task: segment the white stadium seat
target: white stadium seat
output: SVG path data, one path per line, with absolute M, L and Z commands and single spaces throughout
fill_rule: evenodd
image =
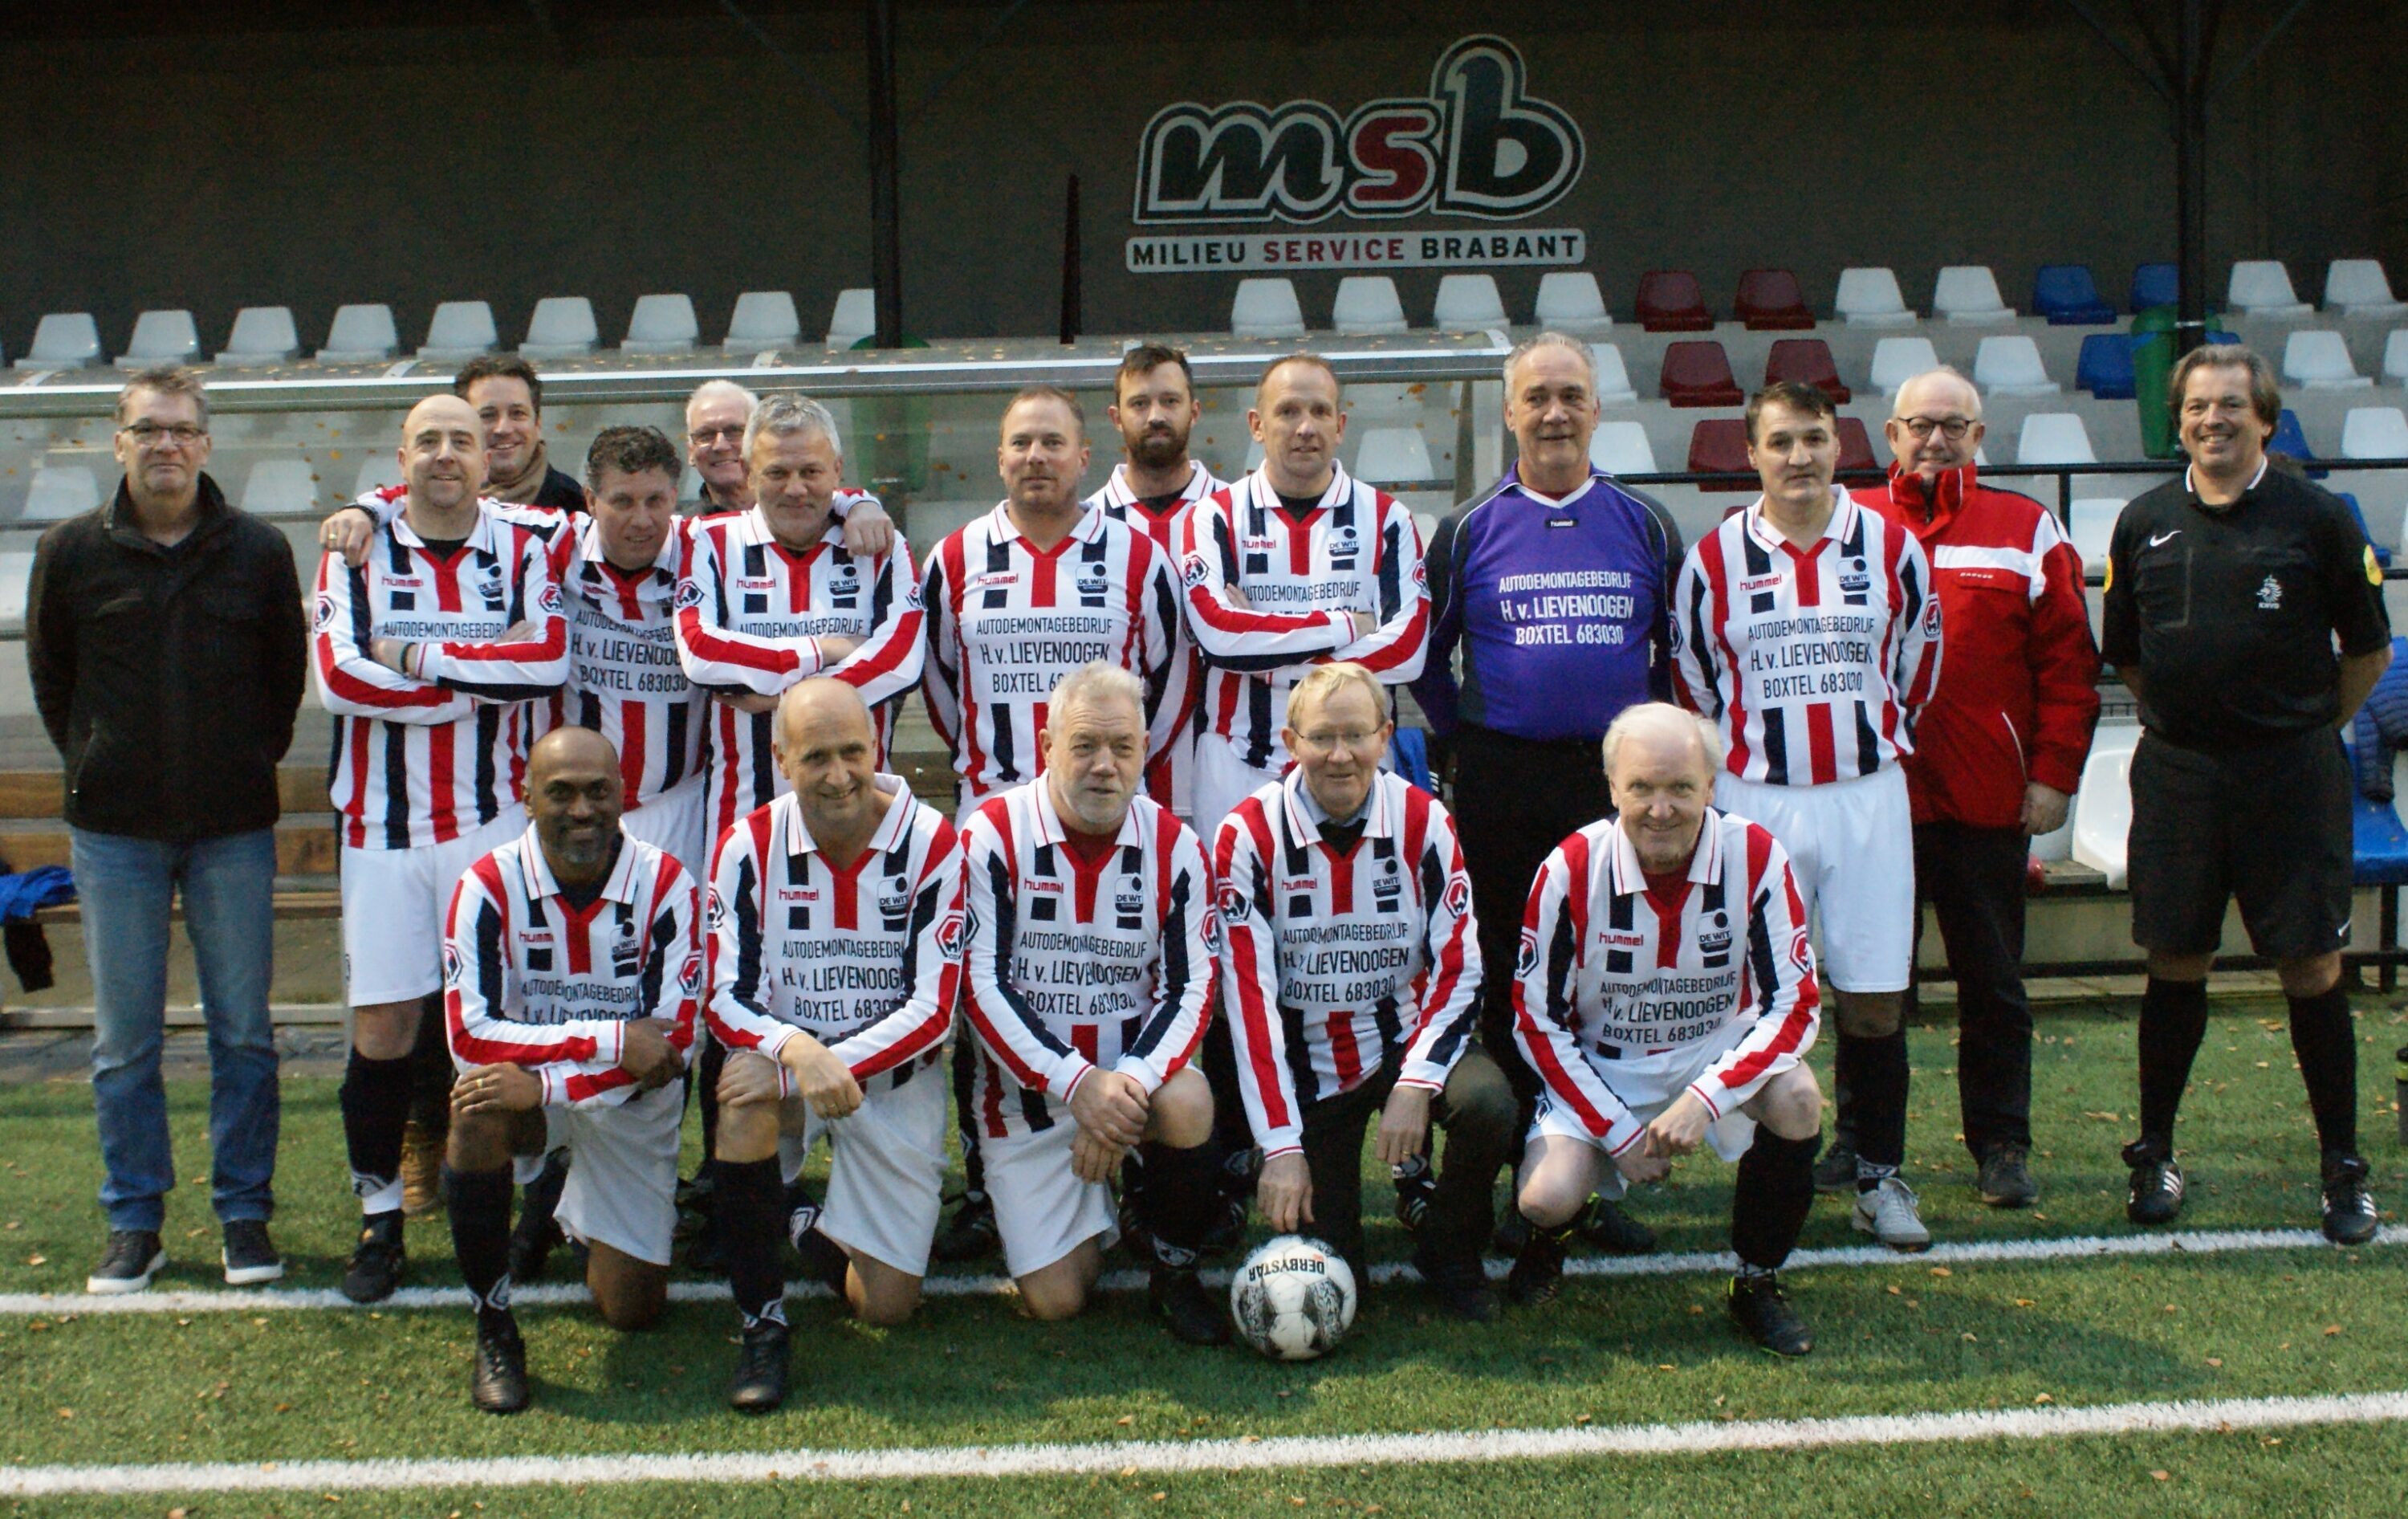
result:
M 317 359 L 322 363 L 351 363 L 373 362 L 394 357 L 398 346 L 397 327 L 390 307 L 381 303 L 341 305 L 332 320 L 325 345 L 318 351 Z
M 1619 345 L 1612 343 L 1600 343 L 1593 346 L 1592 351 L 1597 372 L 1596 385 L 1597 398 L 1600 405 L 1628 405 L 1637 400 Z
M 1583 335 L 1607 331 L 1612 322 L 1595 275 L 1585 271 L 1560 271 L 1542 275 L 1536 298 L 1533 319 L 1542 328 Z
M 2286 265 L 2278 260 L 2236 261 L 2229 276 L 2227 306 L 2238 314 L 2256 317 L 2301 317 L 2311 314 L 2311 308 L 2298 300 Z
M 1635 421 L 1602 422 L 1593 435 L 1589 453 L 1593 467 L 1613 476 L 1656 473 L 1656 465 L 1644 425 Z
M 671 354 L 690 351 L 699 339 L 699 323 L 691 296 L 681 293 L 641 294 L 635 303 L 622 348 L 628 354 Z
M 0 623 L 22 623 L 27 608 L 30 572 L 35 551 L 28 549 L 0 551 Z
M 499 339 L 490 304 L 482 300 L 463 300 L 439 303 L 432 315 L 425 341 L 416 354 L 419 360 L 438 363 L 460 363 L 493 351 Z
M 2347 459 L 2383 459 L 2408 458 L 2408 415 L 2398 407 L 2353 408 L 2344 418 L 2341 437 L 2341 457 Z
M 2031 337 L 2020 335 L 1998 335 L 1983 337 L 1977 349 L 1971 378 L 1984 393 L 1996 396 L 2035 396 L 2059 394 L 2060 386 L 2049 379 L 2038 346 Z
M 295 358 L 300 347 L 295 321 L 289 307 L 242 307 L 235 317 L 225 349 L 216 354 L 218 364 L 274 364 Z
M 875 289 L 856 287 L 840 291 L 835 303 L 825 338 L 825 345 L 832 349 L 849 349 L 861 340 L 873 337 L 876 331 Z
M 1894 337 L 1879 339 L 1874 348 L 1870 368 L 1871 386 L 1886 394 L 1892 394 L 1910 379 L 1938 367 L 1939 358 L 1929 338 L 1918 337 Z
M 1301 309 L 1293 282 L 1285 278 L 1254 277 L 1241 279 L 1233 298 L 1230 320 L 1231 334 L 1244 337 L 1299 337 L 1305 330 Z
M 2408 385 L 2408 328 L 2394 329 L 2386 337 L 2382 364 L 2383 377 L 2386 382 L 2396 385 Z
M 240 509 L 257 516 L 317 516 L 319 487 L 311 466 L 304 459 L 265 459 L 252 466 L 239 497 Z
M 1363 434 L 1353 474 L 1375 485 L 1417 484 L 1436 479 L 1436 471 L 1426 441 L 1416 425 L 1370 427 Z
M 2078 413 L 2031 413 L 2023 420 L 2014 463 L 2021 465 L 2059 465 L 2098 463 L 2097 455 L 2084 421 Z
M 355 476 L 351 500 L 375 490 L 406 482 L 394 450 L 375 451 L 363 460 Z
M 2124 890 L 2128 881 L 2127 846 L 2131 813 L 2128 769 L 2140 731 L 2136 724 L 2110 724 L 2098 728 L 2083 773 L 2074 804 L 2071 858 L 2103 872 L 2109 890 Z
M 1837 314 L 1850 325 L 1883 327 L 1914 325 L 1916 314 L 1905 305 L 1894 270 L 1887 267 L 1854 267 L 1843 269 L 1839 278 L 1835 304 Z
M 1340 279 L 1333 303 L 1332 329 L 1341 335 L 1359 336 L 1398 334 L 1409 329 L 1394 279 L 1386 276 L 1352 276 Z
M 598 327 L 590 298 L 580 296 L 554 296 L 539 299 L 533 309 L 520 351 L 523 356 L 534 360 L 573 358 L 592 353 L 598 341 Z
M 1993 272 L 1987 265 L 1956 265 L 1941 268 L 1936 279 L 1932 307 L 1934 315 L 1955 324 L 1992 324 L 2011 322 L 2015 312 L 2004 304 Z
M 1467 332 L 1506 327 L 1509 321 L 1494 277 L 1486 274 L 1453 274 L 1442 276 L 1434 305 L 1434 326 L 1444 332 Z
M 93 469 L 79 466 L 44 466 L 36 468 L 30 484 L 26 506 L 21 519 L 27 523 L 62 521 L 79 515 L 100 504 L 100 488 Z
M 2324 298 L 2326 309 L 2348 316 L 2385 318 L 2408 314 L 2408 303 L 2395 298 L 2383 265 L 2377 259 L 2336 259 L 2329 265 Z
M 26 355 L 16 361 L 16 368 L 22 370 L 68 368 L 94 365 L 101 361 L 101 351 L 96 323 L 90 313 L 50 313 L 39 318 L 33 343 Z
M 730 352 L 756 352 L 795 346 L 800 341 L 801 333 L 798 311 L 791 293 L 783 291 L 740 293 L 736 302 L 723 347 Z
M 115 360 L 116 368 L 137 369 L 162 365 L 186 365 L 197 361 L 200 350 L 197 329 L 191 312 L 183 309 L 153 309 L 138 313 L 125 351 Z
M 2357 373 L 2343 333 L 2329 330 L 2306 329 L 2291 332 L 2286 338 L 2282 364 L 2285 380 L 2310 389 L 2354 389 L 2372 386 L 2372 379 Z
M 2127 503 L 2121 498 L 2093 498 L 2074 499 L 2070 508 L 2070 537 L 2073 547 L 2082 559 L 2086 572 L 2102 569 L 2108 557 L 2114 527 Z

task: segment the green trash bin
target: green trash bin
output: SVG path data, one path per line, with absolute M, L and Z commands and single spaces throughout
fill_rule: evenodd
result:
M 2171 305 L 2152 307 L 2135 315 L 2130 327 L 2136 400 L 2143 456 L 2151 458 L 2175 458 L 2180 451 L 2169 405 L 2171 372 L 2176 358 L 2174 330 L 2177 324 L 2177 308 Z M 2217 317 L 2211 315 L 2205 321 L 2210 342 L 2231 336 Z

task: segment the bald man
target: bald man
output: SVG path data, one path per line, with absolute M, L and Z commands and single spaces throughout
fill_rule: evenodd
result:
M 677 1079 L 691 1043 L 704 977 L 697 885 L 675 858 L 624 832 L 618 755 L 600 733 L 568 726 L 536 743 L 527 766 L 527 828 L 471 864 L 452 895 L 443 946 L 445 1026 L 458 1072 L 443 1176 L 455 1252 L 478 1322 L 471 1397 L 483 1412 L 511 1413 L 529 1401 L 523 1348 L 511 1314 L 509 1261 L 513 1150 L 543 1127 L 574 1157 L 555 1213 L 563 1230 L 588 1247 L 587 1283 L 604 1320 L 620 1330 L 647 1327 L 666 1306 L 682 1096 Z
M 1964 1141 L 1976 1164 L 1974 1183 L 1981 1200 L 1996 1209 L 2026 1208 L 2039 1197 L 2029 1171 L 2032 1021 L 2021 974 L 2028 841 L 2061 825 L 2086 760 L 2099 709 L 2097 652 L 2085 603 L 2083 565 L 2054 514 L 2031 497 L 1977 483 L 1975 457 L 1985 434 L 1980 394 L 1963 375 L 1944 367 L 1912 378 L 1897 391 L 1885 432 L 1894 461 L 1886 483 L 1856 497 L 1916 536 L 1930 562 L 1949 645 L 1939 681 L 1915 726 L 1915 750 L 1904 762 L 1912 809 L 1917 893 L 1932 905 L 1956 986 L 1960 1038 L 1956 1059 Z M 1883 1111 L 1904 1114 L 1907 1070 L 1903 1032 L 1863 1040 L 1842 1031 L 1836 1059 L 1834 1147 L 1825 1166 L 1833 1191 L 1855 1183 L 1856 1095 L 1865 1085 L 1890 1082 L 1896 1090 Z
M 939 1212 L 949 1089 L 940 1064 L 956 1001 L 967 927 L 961 853 L 952 823 L 915 799 L 907 782 L 875 768 L 880 746 L 867 707 L 851 683 L 814 676 L 784 691 L 773 724 L 775 754 L 791 790 L 738 821 L 719 841 L 710 885 L 710 1031 L 729 1052 L 719 1083 L 717 1220 L 743 1334 L 730 1403 L 743 1412 L 767 1412 L 783 1401 L 789 1367 L 781 1223 L 811 1273 L 824 1280 L 866 1324 L 899 1325 L 916 1309 Z M 789 1207 L 784 1188 L 823 1136 L 833 1153 L 825 1202 Z
M 336 718 L 331 798 L 337 816 L 347 996 L 354 1013 L 351 1049 L 341 1097 L 351 1170 L 366 1219 L 341 1289 L 356 1302 L 380 1301 L 395 1288 L 403 1273 L 402 1135 L 411 1099 L 411 1050 L 441 984 L 441 924 L 455 884 L 471 863 L 519 837 L 525 825 L 520 785 L 527 756 L 531 700 L 557 690 L 567 674 L 567 631 L 544 536 L 506 520 L 479 494 L 486 468 L 481 423 L 466 402 L 445 394 L 423 400 L 407 414 L 397 455 L 406 480 L 401 514 L 373 532 L 365 562 L 354 567 L 335 552 L 322 558 L 315 587 L 313 655 L 322 702 Z

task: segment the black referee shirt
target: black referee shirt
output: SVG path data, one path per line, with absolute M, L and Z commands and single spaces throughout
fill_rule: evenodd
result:
M 2384 648 L 2390 638 L 2379 567 L 2364 535 L 2344 502 L 2303 479 L 2268 466 L 2239 499 L 2221 509 L 2201 504 L 2186 476 L 2141 495 L 2125 508 L 2113 533 L 2104 601 L 2103 656 L 2114 666 L 2138 672 L 2145 688 L 2140 702 L 2143 724 L 2157 738 L 2188 748 L 2218 752 L 2255 747 L 2334 724 L 2339 717 L 2336 636 L 2341 654 L 2360 655 Z

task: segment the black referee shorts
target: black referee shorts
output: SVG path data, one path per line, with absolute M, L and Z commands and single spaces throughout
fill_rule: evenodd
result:
M 2133 940 L 2145 949 L 2182 956 L 2217 951 L 2228 901 L 2236 896 L 2255 953 L 2276 959 L 2309 959 L 2344 947 L 2348 936 L 2353 881 L 2352 779 L 2338 733 L 2323 729 L 2260 748 L 2218 753 L 2183 748 L 2143 733 L 2130 766 L 2131 819 L 2128 847 Z

